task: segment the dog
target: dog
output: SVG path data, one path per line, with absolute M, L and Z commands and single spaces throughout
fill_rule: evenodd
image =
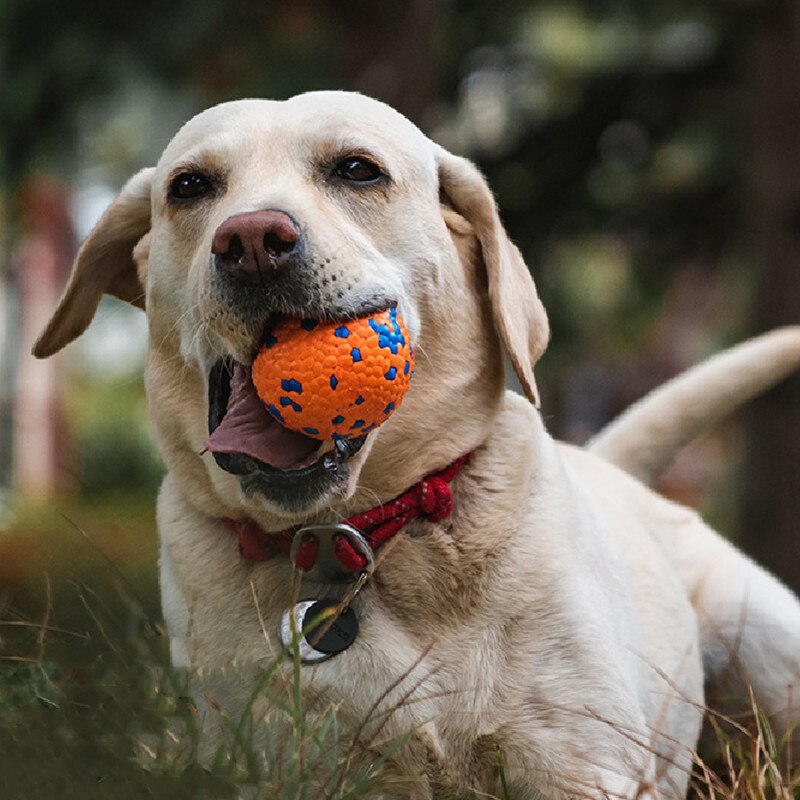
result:
M 711 530 L 694 512 L 661 497 L 632 475 L 650 479 L 683 441 L 720 414 L 784 376 L 800 363 L 800 329 L 786 329 L 741 347 L 647 398 L 584 449 L 555 442 L 540 418 L 534 368 L 549 339 L 548 320 L 528 268 L 502 226 L 490 188 L 474 165 L 438 146 L 399 113 L 374 99 L 348 92 L 310 92 L 285 101 L 245 100 L 220 104 L 194 117 L 172 138 L 156 166 L 133 176 L 82 245 L 61 302 L 33 352 L 46 358 L 85 331 L 104 292 L 145 309 L 150 332 L 145 382 L 153 421 L 167 470 L 158 501 L 162 602 L 175 666 L 215 670 L 235 662 L 259 669 L 282 650 L 278 629 L 295 599 L 296 571 L 284 551 L 247 559 L 235 545 L 262 547 L 300 526 L 336 523 L 391 501 L 416 486 L 440 492 L 444 510 L 421 512 L 375 552 L 375 570 L 353 578 L 347 605 L 358 621 L 358 633 L 340 653 L 301 667 L 312 692 L 337 703 L 348 720 L 364 719 L 379 699 L 402 699 L 380 727 L 385 740 L 413 732 L 391 758 L 397 797 L 445 797 L 464 791 L 500 792 L 496 753 L 501 753 L 507 790 L 515 797 L 684 797 L 702 718 L 705 680 L 724 675 L 733 662 L 763 708 L 786 730 L 800 715 L 789 689 L 800 686 L 800 604 L 792 593 Z M 249 368 L 270 327 L 279 319 L 349 320 L 392 306 L 402 314 L 416 351 L 415 374 L 403 403 L 381 427 L 350 443 L 284 440 L 288 434 L 262 414 L 275 440 L 248 455 L 214 448 L 214 431 L 224 425 L 237 442 L 234 405 L 253 403 Z M 505 390 L 502 350 L 506 350 L 526 397 Z M 305 580 L 302 591 L 316 600 L 338 589 Z M 248 686 L 230 687 L 246 699 Z

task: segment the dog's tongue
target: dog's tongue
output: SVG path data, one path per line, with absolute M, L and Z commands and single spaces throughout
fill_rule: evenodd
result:
M 231 390 L 226 413 L 222 421 L 205 442 L 206 449 L 212 452 L 231 453 L 241 453 L 279 469 L 299 468 L 307 465 L 309 458 L 320 447 L 320 441 L 286 429 L 276 422 L 267 412 L 254 387 L 250 368 L 236 363 L 231 380 Z

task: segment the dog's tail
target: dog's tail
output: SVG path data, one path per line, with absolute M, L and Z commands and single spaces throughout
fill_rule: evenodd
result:
M 641 399 L 603 429 L 587 445 L 588 449 L 646 483 L 651 483 L 669 464 L 681 448 L 706 429 L 778 382 L 800 366 L 800 325 L 777 329 L 745 342 L 712 357 L 670 380 Z

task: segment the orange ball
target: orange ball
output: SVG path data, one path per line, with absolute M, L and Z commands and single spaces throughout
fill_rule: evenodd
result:
M 287 319 L 278 324 L 258 354 L 252 366 L 252 377 L 257 393 L 271 415 L 284 427 L 319 439 L 349 439 L 367 433 L 383 423 L 399 406 L 408 388 L 413 369 L 413 350 L 407 329 L 396 309 L 388 309 L 353 321 L 329 323 L 308 319 Z

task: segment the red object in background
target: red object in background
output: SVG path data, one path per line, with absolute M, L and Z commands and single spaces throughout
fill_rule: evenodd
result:
M 56 182 L 42 177 L 30 179 L 22 190 L 20 203 L 22 231 L 14 260 L 18 288 L 20 328 L 18 332 L 19 354 L 15 398 L 13 446 L 14 450 L 14 488 L 24 495 L 45 496 L 67 488 L 69 476 L 64 466 L 70 452 L 64 416 L 63 402 L 66 374 L 63 356 L 38 361 L 30 355 L 32 345 L 54 311 L 70 269 L 75 245 L 66 192 Z

